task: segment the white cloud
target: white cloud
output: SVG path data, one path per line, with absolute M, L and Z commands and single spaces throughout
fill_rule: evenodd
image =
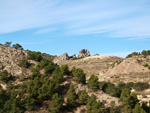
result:
M 59 0 L 35 0 L 37 1 L 31 0 L 3 0 L 5 1 L 0 0 L 0 34 L 18 31 L 26 29 L 37 28 L 43 28 L 34 33 L 38 34 L 56 31 L 57 25 L 61 28 L 60 30 L 64 32 L 64 34 L 74 35 L 95 34 L 107 33 L 108 32 L 107 36 L 112 37 L 146 37 L 150 36 L 150 4 L 149 0 L 126 0 L 122 1 L 118 0 L 91 0 L 93 1 L 87 0 L 82 0 L 84 1 L 78 0 L 74 1 L 66 0 L 63 1 Z

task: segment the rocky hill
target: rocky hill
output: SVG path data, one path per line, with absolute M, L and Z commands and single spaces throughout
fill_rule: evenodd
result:
M 12 112 L 16 113 L 20 112 L 31 113 L 44 113 L 53 112 L 68 113 L 85 113 L 90 112 L 101 113 L 113 113 L 111 112 L 121 113 L 126 107 L 123 102 L 129 102 L 126 104 L 133 106 L 132 109 L 136 109 L 136 103 L 141 103 L 145 102 L 147 104 L 150 99 L 149 90 L 150 92 L 150 85 L 144 82 L 150 82 L 150 70 L 150 56 L 146 56 L 140 55 L 124 59 L 115 56 L 101 55 L 90 56 L 90 52 L 88 50 L 84 49 L 80 51 L 78 57 L 75 55 L 70 56 L 66 53 L 59 56 L 53 56 L 46 54 L 42 54 L 39 52 L 35 52 L 17 49 L 0 45 L 0 101 L 0 112 Z M 23 76 L 20 75 L 25 75 L 24 79 L 19 79 Z M 149 112 L 148 110 L 141 107 L 140 109 L 145 110 Z M 135 83 L 128 83 L 132 81 Z M 77 68 L 72 68 L 75 66 Z M 131 108 L 128 110 L 131 111 Z M 56 65 L 56 63 L 60 65 Z
M 54 59 L 54 63 L 57 63 L 59 65 L 67 64 L 70 68 L 71 70 L 75 65 L 75 67 L 83 69 L 84 71 L 87 75 L 88 76 L 90 76 L 92 74 L 99 75 L 99 73 L 104 73 L 108 68 L 109 70 L 109 68 L 113 62 L 119 61 L 123 60 L 123 58 L 117 57 L 116 56 L 102 55 L 89 56 L 90 55 L 87 52 L 86 55 L 83 55 L 83 52 L 82 55 L 83 56 L 87 56 L 85 57 L 73 59 L 69 59 L 69 57 L 67 53 L 65 53 L 59 56 L 58 58 Z M 79 57 L 81 52 L 81 50 L 79 53 Z
M 22 74 L 22 73 L 26 73 L 28 74 L 26 70 L 18 66 L 19 61 L 26 57 L 27 55 L 27 51 L 17 49 L 9 47 L 7 47 L 3 45 L 0 44 L 0 71 L 7 70 L 9 74 L 10 73 L 11 75 L 18 76 Z
M 30 70 L 28 69 L 23 68 L 18 66 L 19 62 L 24 58 L 27 58 L 27 55 L 28 51 L 24 50 L 16 49 L 11 47 L 7 47 L 1 44 L 0 45 L 0 72 L 4 70 L 7 70 L 9 74 L 13 75 L 11 76 L 15 76 L 17 77 L 21 75 L 21 74 L 28 75 L 30 74 Z M 48 60 L 53 60 L 56 56 L 49 55 L 45 53 L 46 54 L 42 54 L 43 58 L 47 59 Z M 30 63 L 36 64 L 36 62 L 32 60 L 29 60 Z
M 106 71 L 107 72 L 99 75 L 100 80 L 109 80 L 116 83 L 117 82 L 123 81 L 124 82 L 136 82 L 140 81 L 145 82 L 143 81 L 148 82 L 150 83 L 150 71 L 149 67 L 150 63 L 150 56 L 146 56 L 140 55 L 139 56 L 135 56 L 128 58 L 127 58 L 122 61 L 118 63 L 119 62 L 114 62 L 110 68 Z

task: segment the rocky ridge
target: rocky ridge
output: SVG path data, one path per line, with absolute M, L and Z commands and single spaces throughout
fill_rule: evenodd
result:
M 29 73 L 27 70 L 22 68 L 18 66 L 19 61 L 27 56 L 27 51 L 17 49 L 9 47 L 3 46 L 5 45 L 0 45 L 0 72 L 4 70 L 5 70 L 9 71 L 7 72 L 14 76 L 18 76 L 22 74 L 23 73 Z

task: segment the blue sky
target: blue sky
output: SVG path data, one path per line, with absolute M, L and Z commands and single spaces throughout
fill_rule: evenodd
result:
M 134 51 L 139 51 L 146 50 L 150 49 L 150 0 L 0 0 L 0 43 L 4 43 L 7 41 L 11 41 L 14 43 L 19 43 L 26 49 L 37 51 L 54 55 L 59 55 L 66 52 L 70 55 L 74 54 L 78 54 L 79 50 L 86 48 L 93 54 L 104 54 L 113 55 L 117 56 L 124 57 L 128 54 Z

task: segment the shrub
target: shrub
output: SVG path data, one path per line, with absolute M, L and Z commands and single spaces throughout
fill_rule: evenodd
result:
M 88 88 L 95 89 L 99 89 L 99 86 L 98 77 L 94 75 L 91 75 L 91 76 L 88 81 L 87 86 L 88 84 Z
M 73 73 L 74 79 L 75 81 L 85 84 L 86 82 L 85 74 L 82 69 L 78 68 L 79 69 L 74 69 L 72 73 Z
M 86 90 L 84 90 L 79 94 L 79 98 L 78 102 L 81 104 L 86 104 L 89 96 L 88 97 L 88 92 L 87 94 Z
M 149 88 L 150 86 L 148 83 L 138 82 L 136 83 L 134 83 L 133 88 L 136 90 L 141 91 Z
M 19 63 L 18 65 L 21 67 L 25 68 L 29 68 L 31 65 L 24 57 Z
M 51 101 L 50 104 L 49 112 L 52 113 L 59 113 L 61 108 L 62 108 L 63 101 L 63 97 L 58 95 L 58 93 L 55 93 L 53 96 Z
M 27 58 L 33 60 L 40 62 L 43 58 L 40 52 L 33 52 L 29 51 L 28 54 Z
M 104 82 L 102 88 L 103 91 L 108 94 L 115 97 L 120 97 L 121 91 L 120 89 L 113 84 L 109 82 Z
M 0 72 L 0 80 L 5 81 L 3 82 L 8 82 L 9 80 L 9 76 L 7 70 L 3 70 L 5 71 Z
M 55 68 L 59 67 L 51 61 L 50 60 L 48 64 L 44 69 L 44 73 L 47 74 L 51 74 L 55 69 Z
M 39 64 L 41 69 L 47 66 L 49 62 L 48 60 L 44 59 L 42 59 Z
M 132 111 L 132 113 L 146 113 L 143 108 L 139 105 L 139 104 L 138 102 Z
M 99 101 L 97 103 L 96 98 L 96 96 L 92 94 L 92 95 L 88 100 L 86 105 L 87 111 L 87 113 L 102 113 L 104 110 L 104 104 Z
M 69 68 L 67 64 L 63 65 L 60 66 L 60 70 L 61 70 L 63 75 L 69 75 L 70 73 Z
M 139 102 L 136 94 L 135 93 L 131 93 L 129 88 L 124 88 L 126 89 L 123 89 L 121 93 L 120 100 L 122 101 L 123 105 L 130 105 L 133 109 L 135 105 Z
M 71 84 L 67 93 L 67 105 L 72 106 L 70 107 L 74 107 L 76 104 L 76 96 L 75 89 L 73 84 Z
M 5 42 L 5 44 L 3 44 L 7 47 L 10 47 L 12 42 Z
M 149 66 L 149 65 L 147 63 L 142 66 L 147 67 Z
M 61 84 L 62 83 L 64 78 L 63 79 L 63 75 L 62 72 L 61 72 L 59 67 L 57 67 L 54 71 L 52 75 L 52 81 L 56 84 Z
M 15 45 L 14 43 L 12 47 L 14 48 L 23 50 L 22 46 L 20 44 L 16 43 Z

